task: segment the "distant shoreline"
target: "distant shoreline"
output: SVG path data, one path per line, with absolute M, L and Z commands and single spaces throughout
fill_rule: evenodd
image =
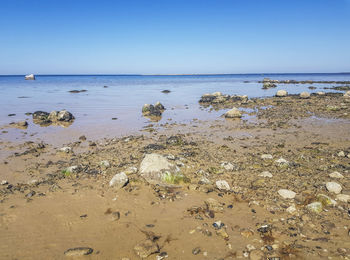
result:
M 345 75 L 350 74 L 350 72 L 320 72 L 300 73 L 297 72 L 293 73 L 220 73 L 216 74 L 216 73 L 212 74 L 208 73 L 209 74 L 35 74 L 35 76 L 225 76 L 236 75 L 234 76 L 241 75 L 262 75 L 260 76 L 269 75 L 341 75 Z M 23 77 L 27 74 L 15 74 L 5 75 L 7 74 L 1 75 L 0 73 L 0 77 Z

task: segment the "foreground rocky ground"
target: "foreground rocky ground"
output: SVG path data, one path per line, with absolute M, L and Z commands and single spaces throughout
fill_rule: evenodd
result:
M 237 108 L 241 114 L 238 118 L 205 122 L 194 121 L 188 125 L 149 125 L 141 135 L 95 141 L 87 140 L 83 135 L 77 141 L 58 148 L 44 143 L 2 144 L 2 151 L 10 155 L 1 162 L 0 221 L 0 259 L 60 259 L 68 257 L 87 259 L 221 259 L 350 259 L 350 253 L 350 177 L 350 99 L 342 94 L 312 94 L 307 97 L 291 96 L 254 99 L 231 97 L 216 94 L 215 98 L 208 98 L 202 105 L 216 110 Z

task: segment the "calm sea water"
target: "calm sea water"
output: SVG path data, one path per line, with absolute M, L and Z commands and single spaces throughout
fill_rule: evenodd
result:
M 16 121 L 28 119 L 30 124 L 24 136 L 22 130 L 14 130 L 10 133 L 4 133 L 0 134 L 0 139 L 27 138 L 31 135 L 39 135 L 65 133 L 69 135 L 80 132 L 90 132 L 101 137 L 115 135 L 122 135 L 139 130 L 151 122 L 146 118 L 142 117 L 141 110 L 143 104 L 148 103 L 162 102 L 167 109 L 159 123 L 173 122 L 184 123 L 189 122 L 195 118 L 202 120 L 217 118 L 225 111 L 208 113 L 208 110 L 200 108 L 198 101 L 202 94 L 218 91 L 228 94 L 248 95 L 250 97 L 273 96 L 278 89 L 285 89 L 290 93 L 299 93 L 303 91 L 309 91 L 310 84 L 301 85 L 280 85 L 277 89 L 261 90 L 262 84 L 257 82 L 266 77 L 273 79 L 316 80 L 323 80 L 350 81 L 350 73 L 348 74 L 263 74 L 224 75 L 176 76 L 143 76 L 93 75 L 75 76 L 69 75 L 63 76 L 37 76 L 35 81 L 26 81 L 23 76 L 0 76 L 0 126 Z M 63 128 L 59 126 L 41 127 L 32 124 L 30 117 L 25 116 L 25 112 L 61 110 L 66 109 L 73 113 L 76 118 L 75 122 L 69 128 Z M 317 88 L 311 92 L 324 91 L 325 84 L 312 84 Z M 69 93 L 70 90 L 83 90 L 88 91 L 76 94 Z M 161 93 L 164 89 L 171 90 L 169 94 Z M 11 118 L 7 114 L 17 114 Z M 119 120 L 112 120 L 115 116 Z

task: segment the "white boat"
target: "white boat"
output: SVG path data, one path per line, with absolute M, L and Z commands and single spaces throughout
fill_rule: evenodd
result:
M 25 76 L 25 80 L 35 80 L 35 78 L 34 74 L 30 74 Z

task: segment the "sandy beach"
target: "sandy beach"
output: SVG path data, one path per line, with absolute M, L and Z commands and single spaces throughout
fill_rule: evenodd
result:
M 350 98 L 345 90 L 324 92 L 311 90 L 310 93 L 250 98 L 228 93 L 207 94 L 197 99 L 197 104 L 208 116 L 208 120 L 195 118 L 187 122 L 165 122 L 152 119 L 139 130 L 132 133 L 114 137 L 88 138 L 90 129 L 75 129 L 70 142 L 55 142 L 38 134 L 33 141 L 5 137 L 13 131 L 24 131 L 9 125 L 2 125 L 1 149 L 0 259 L 61 259 L 72 256 L 78 259 L 236 259 L 240 258 L 261 259 L 348 259 L 350 255 L 349 226 L 350 180 Z M 224 114 L 232 108 L 238 109 L 231 118 Z M 55 140 L 66 139 L 56 131 Z

